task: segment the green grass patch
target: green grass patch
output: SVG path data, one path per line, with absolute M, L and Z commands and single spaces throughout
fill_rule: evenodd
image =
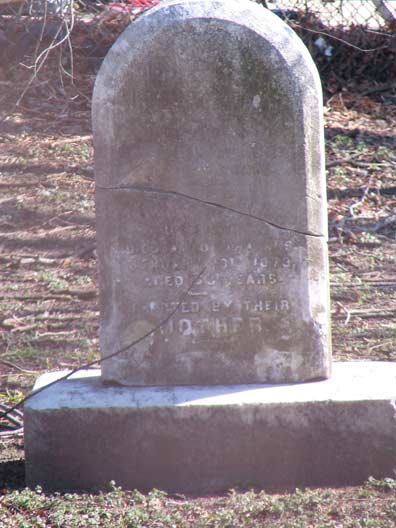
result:
M 0 499 L 0 526 L 11 528 L 38 528 L 43 527 L 85 528 L 91 526 L 119 528 L 193 528 L 211 527 L 216 528 L 256 528 L 260 527 L 277 528 L 392 528 L 396 526 L 396 481 L 392 479 L 377 480 L 372 478 L 364 486 L 337 490 L 324 489 L 300 490 L 284 494 L 269 494 L 263 491 L 238 492 L 233 490 L 224 496 L 200 498 L 172 497 L 158 490 L 145 494 L 135 491 L 124 491 L 113 483 L 109 483 L 109 491 L 95 494 L 66 493 L 44 494 L 40 488 L 33 490 L 28 489 L 5 492 Z

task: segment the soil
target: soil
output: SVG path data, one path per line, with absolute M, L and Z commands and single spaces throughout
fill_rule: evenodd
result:
M 32 73 L 21 66 L 0 70 L 0 114 L 2 118 L 0 142 L 0 401 L 10 407 L 30 390 L 37 376 L 42 372 L 55 369 L 69 369 L 98 358 L 98 312 L 96 263 L 93 152 L 89 103 L 98 63 L 93 66 L 92 57 L 80 52 L 75 57 L 73 85 L 59 70 L 57 61 L 50 58 L 20 103 L 16 104 Z M 396 268 L 395 264 L 396 210 L 396 101 L 393 93 L 382 90 L 378 93 L 374 83 L 370 94 L 354 86 L 328 97 L 324 106 L 327 163 L 333 352 L 335 360 L 396 361 Z M 0 480 L 11 485 L 21 484 L 23 477 L 23 441 L 21 435 L 15 434 L 8 438 L 0 436 L 1 459 Z M 2 419 L 0 432 L 14 427 L 8 420 Z

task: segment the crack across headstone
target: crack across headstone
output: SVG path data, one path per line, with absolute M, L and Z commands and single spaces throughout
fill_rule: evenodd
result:
M 101 186 L 97 185 L 96 188 L 100 191 L 109 191 L 126 190 L 136 192 L 143 192 L 155 194 L 162 194 L 170 196 L 179 197 L 200 203 L 201 204 L 219 208 L 239 215 L 245 216 L 264 223 L 274 228 L 284 231 L 295 233 L 304 236 L 310 236 L 316 238 L 324 238 L 324 234 L 318 234 L 311 232 L 306 232 L 276 224 L 276 223 L 255 215 L 232 208 L 216 202 L 209 201 L 191 196 L 177 191 L 171 191 L 142 186 L 125 185 L 117 186 Z

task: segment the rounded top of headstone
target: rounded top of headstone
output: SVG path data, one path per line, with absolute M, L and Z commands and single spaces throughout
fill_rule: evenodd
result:
M 109 95 L 105 81 L 112 79 L 114 86 L 119 77 L 116 71 L 118 66 L 125 68 L 128 64 L 132 64 L 136 55 L 143 49 L 150 44 L 155 47 L 155 42 L 158 37 L 157 33 L 164 29 L 172 32 L 172 26 L 182 25 L 191 20 L 209 20 L 231 23 L 251 30 L 270 44 L 283 58 L 286 66 L 292 67 L 296 76 L 302 74 L 299 82 L 308 84 L 312 89 L 321 92 L 320 79 L 315 65 L 309 52 L 301 40 L 290 27 L 275 14 L 252 0 L 165 0 L 159 5 L 147 11 L 130 25 L 126 29 L 113 45 L 106 57 L 99 72 L 95 85 L 94 100 L 107 99 Z M 239 38 L 238 27 L 228 26 L 229 36 Z M 201 31 L 206 31 L 204 26 Z
M 309 52 L 301 40 L 291 28 L 275 14 L 252 0 L 165 0 L 155 7 L 147 11 L 130 25 L 126 29 L 112 47 L 103 64 L 103 70 L 108 66 L 112 70 L 112 62 L 119 53 L 123 55 L 128 48 L 129 55 L 134 52 L 130 47 L 132 43 L 137 45 L 145 32 L 154 40 L 154 34 L 162 28 L 170 29 L 174 25 L 179 25 L 191 19 L 204 20 L 215 20 L 233 23 L 237 25 L 242 25 L 261 36 L 279 50 L 286 60 L 295 60 L 294 67 L 302 63 L 309 70 L 305 72 L 307 76 L 312 75 L 312 81 L 320 84 L 318 73 L 315 65 Z M 124 55 L 123 60 L 129 59 Z M 103 75 L 102 70 L 99 75 Z
M 98 74 L 93 95 L 93 121 L 97 186 L 102 188 L 145 187 L 188 195 L 203 201 L 210 201 L 272 223 L 283 228 L 318 235 L 325 234 L 325 217 L 319 204 L 324 201 L 322 100 L 319 75 L 308 50 L 294 32 L 278 17 L 252 0 L 169 0 L 148 11 L 129 26 L 111 48 Z

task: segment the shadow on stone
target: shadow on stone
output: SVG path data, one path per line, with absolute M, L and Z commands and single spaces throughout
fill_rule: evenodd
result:
M 0 488 L 21 488 L 25 486 L 25 461 L 21 459 L 5 461 L 0 462 Z

